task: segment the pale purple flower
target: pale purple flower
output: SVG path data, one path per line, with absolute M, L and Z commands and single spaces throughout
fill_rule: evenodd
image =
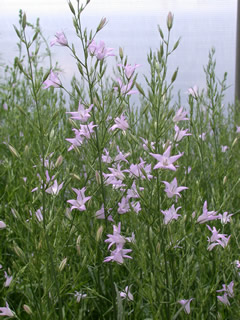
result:
M 153 150 L 155 150 L 155 145 L 154 147 L 155 143 L 156 142 L 150 142 L 150 147 L 148 147 L 149 143 L 148 140 L 145 139 L 141 137 L 139 138 L 143 141 L 143 145 L 142 145 L 144 150 L 147 151 L 151 148 Z
M 121 79 L 117 78 L 118 86 L 113 88 L 115 91 L 119 91 L 119 87 L 120 89 L 120 93 L 124 95 L 124 94 L 129 95 L 134 94 L 139 92 L 137 90 L 133 90 L 131 89 L 133 85 L 133 81 L 131 79 L 128 84 L 124 85 Z
M 112 162 L 112 158 L 111 158 L 107 149 L 105 147 L 103 151 L 104 152 L 106 153 L 104 154 L 102 154 L 102 161 L 106 163 L 111 163 Z
M 137 189 L 135 181 L 134 181 L 130 189 L 127 190 L 127 197 L 128 199 L 133 198 L 138 198 L 140 197 Z M 145 190 L 144 189 L 143 187 L 139 187 L 139 191 Z
M 111 251 L 111 256 L 106 257 L 104 260 L 104 262 L 107 262 L 114 261 L 120 264 L 122 264 L 124 262 L 124 258 L 132 259 L 132 257 L 128 255 L 126 255 L 132 251 L 131 249 L 123 249 L 123 245 L 122 244 L 118 244 L 120 245 L 117 245 L 115 250 Z
M 125 172 L 121 170 L 121 165 L 118 163 L 116 167 L 110 168 L 110 167 L 108 168 L 111 173 L 110 174 L 106 174 L 106 176 L 111 176 L 116 178 L 120 180 L 123 180 L 125 177 L 123 172 Z
M 173 122 L 177 123 L 177 122 L 185 120 L 190 120 L 186 117 L 187 113 L 188 112 L 183 111 L 183 107 L 181 107 L 176 113 L 174 117 L 173 118 Z
M 79 104 L 78 111 L 74 112 L 65 112 L 71 114 L 71 119 L 78 120 L 84 123 L 85 122 L 88 120 L 91 115 L 89 113 L 92 109 L 93 108 L 93 104 L 90 105 L 88 109 L 85 109 L 83 105 L 80 102 Z
M 42 222 L 43 220 L 42 209 L 44 208 L 40 207 L 35 213 L 36 216 L 39 222 Z
M 199 138 L 203 141 L 207 140 L 206 139 L 206 133 L 203 132 L 203 133 L 199 135 Z
M 118 155 L 115 157 L 114 161 L 118 162 L 123 161 L 127 163 L 128 163 L 128 160 L 126 159 L 130 154 L 130 152 L 129 152 L 125 154 L 122 153 L 118 145 L 117 147 Z
M 55 37 L 55 39 L 50 42 L 51 47 L 52 46 L 56 44 L 57 43 L 61 45 L 62 46 L 67 46 L 68 44 L 68 42 L 64 33 L 62 32 L 56 32 Z
M 93 128 L 98 126 L 96 125 L 94 125 L 93 122 L 90 122 L 90 123 L 86 125 L 82 125 L 81 123 L 80 127 L 79 134 L 86 137 L 88 139 L 90 139 L 92 133 L 94 133 L 94 129 Z
M 85 204 L 90 198 L 91 200 L 91 196 L 87 196 L 86 198 L 85 194 L 86 189 L 84 186 L 81 190 L 73 188 L 71 189 L 77 194 L 77 198 L 75 201 L 74 199 L 66 201 L 72 205 L 71 210 L 76 209 L 80 211 L 85 211 L 86 209 Z
M 189 88 L 188 90 L 188 94 L 192 96 L 192 97 L 196 99 L 198 96 L 198 88 L 195 84 L 193 88 Z
M 187 133 L 188 129 L 182 130 L 176 125 L 175 126 L 175 135 L 174 139 L 177 143 L 178 142 L 182 140 L 184 136 L 190 136 L 191 134 L 192 133 Z
M 59 78 L 58 79 L 58 74 L 55 73 L 51 70 L 50 74 L 47 80 L 46 80 L 42 83 L 46 86 L 43 87 L 43 89 L 46 89 L 52 86 L 56 88 L 59 88 L 61 86 L 61 82 Z
M 228 235 L 224 234 L 219 234 L 215 227 L 214 226 L 212 230 L 211 227 L 207 225 L 207 227 L 212 233 L 212 234 L 211 238 L 208 237 L 209 246 L 208 246 L 207 250 L 211 251 L 215 246 L 220 245 L 224 248 L 226 247 L 228 243 L 231 236 L 227 237 L 226 236 Z
M 229 297 L 234 297 L 233 286 L 234 288 L 234 281 L 231 281 L 229 285 L 224 284 L 222 285 L 223 289 L 219 290 L 216 290 L 216 292 L 222 292 L 226 293 Z
M 240 133 L 240 126 L 236 126 L 236 133 Z
M 126 77 L 129 79 L 130 79 L 134 72 L 136 68 L 137 68 L 141 65 L 137 64 L 134 64 L 136 65 L 132 66 L 129 64 L 126 65 L 126 66 L 119 64 L 118 66 L 123 68 L 125 72 Z
M 108 239 L 105 240 L 106 243 L 110 243 L 108 247 L 109 250 L 114 244 L 118 245 L 120 244 L 124 245 L 124 244 L 126 241 L 125 237 L 124 237 L 120 234 L 121 232 L 121 223 L 119 223 L 118 226 L 114 225 L 113 226 L 113 234 L 109 234 L 107 235 Z
M 8 304 L 6 301 L 6 307 L 0 307 L 0 316 L 14 317 L 15 315 L 11 309 L 10 309 Z
M 217 296 L 218 300 L 224 304 L 225 305 L 231 306 L 230 305 L 230 303 L 228 299 L 228 296 L 225 292 L 223 296 Z
M 140 159 L 140 163 L 138 164 L 131 164 L 129 169 L 125 169 L 124 172 L 128 172 L 130 176 L 131 177 L 145 179 L 147 175 L 147 178 L 149 180 L 153 178 L 154 177 L 150 174 L 151 172 L 151 164 L 147 164 L 145 165 L 146 162 L 141 158 Z
M 171 170 L 176 171 L 176 167 L 172 164 L 177 160 L 182 156 L 183 156 L 183 153 L 174 156 L 170 156 L 171 148 L 171 146 L 169 146 L 165 152 L 164 151 L 163 155 L 150 153 L 150 155 L 154 157 L 158 162 L 154 167 L 153 169 L 159 169 L 157 168 L 167 169 Z
M 183 307 L 184 305 L 184 311 L 188 314 L 190 314 L 190 302 L 194 299 L 192 298 L 190 299 L 186 299 L 188 300 L 183 299 L 177 302 L 179 302 Z
M 0 221 L 0 229 L 2 229 L 6 228 L 6 224 L 2 221 Z
M 138 214 L 141 210 L 141 206 L 139 201 L 135 202 L 131 202 L 131 205 L 134 211 Z
M 223 225 L 228 223 L 229 221 L 230 223 L 230 219 L 232 215 L 233 217 L 233 214 L 228 214 L 228 212 L 225 212 L 222 214 L 217 215 L 220 217 L 217 219 L 221 220 L 221 222 Z
M 207 206 L 207 201 L 205 201 L 203 207 L 203 211 L 202 215 L 201 215 L 198 217 L 197 222 L 201 224 L 206 222 L 209 221 L 218 219 L 219 218 L 218 214 L 216 217 L 217 212 L 213 211 L 208 211 Z
M 88 46 L 88 50 L 90 54 L 96 56 L 97 59 L 100 60 L 104 59 L 104 58 L 109 56 L 113 56 L 115 55 L 111 52 L 115 49 L 111 48 L 107 48 L 105 47 L 105 43 L 102 41 L 99 42 L 99 46 L 93 39 L 90 44 Z
M 104 220 L 105 218 L 105 214 L 104 205 L 102 205 L 101 209 L 98 210 L 95 215 L 97 219 L 101 219 Z M 108 215 L 107 220 L 113 222 L 113 219 L 111 215 Z
M 119 129 L 120 129 L 124 131 L 126 131 L 129 127 L 129 126 L 126 120 L 124 115 L 123 114 L 119 117 L 115 118 L 115 124 L 108 130 L 112 130 L 113 131 L 118 128 Z
M 59 186 L 56 179 L 55 181 L 54 179 L 54 182 L 52 186 L 51 186 L 47 189 L 46 190 L 47 193 L 54 195 L 58 195 L 59 191 L 62 189 L 63 183 L 63 181 Z
M 128 286 L 126 286 L 124 290 L 125 291 L 120 292 L 120 297 L 124 299 L 126 299 L 132 301 L 134 300 L 132 293 L 130 291 L 130 287 Z
M 14 276 L 8 276 L 7 272 L 5 271 L 4 270 L 4 275 L 6 280 L 4 284 L 4 287 L 9 287 L 12 281 L 13 277 Z
M 176 194 L 176 200 L 178 195 L 178 197 L 181 197 L 180 193 L 178 193 L 189 188 L 182 186 L 178 187 L 177 183 L 177 179 L 175 177 L 170 184 L 166 181 L 162 181 L 165 185 L 166 187 L 164 191 L 167 193 L 167 197 L 170 198 L 174 197 Z
M 71 129 L 75 132 L 75 138 L 67 138 L 66 140 L 72 144 L 69 148 L 68 151 L 69 151 L 82 145 L 84 140 L 84 137 L 80 134 L 79 130 L 78 130 L 74 128 L 75 129 Z
M 80 292 L 76 291 L 75 292 L 74 296 L 76 297 L 77 303 L 80 303 L 81 300 L 86 298 L 87 296 L 87 294 L 84 294 Z
M 129 211 L 130 210 L 129 201 L 128 203 L 128 198 L 126 197 L 122 197 L 121 202 L 118 203 L 118 212 L 119 214 L 123 214 Z
M 176 213 L 178 212 L 177 211 L 182 207 L 178 207 L 176 210 L 174 205 L 172 205 L 170 209 L 163 211 L 162 209 L 161 212 L 163 213 L 164 217 L 164 224 L 167 224 L 173 220 L 177 220 L 181 215 Z
M 228 146 L 221 146 L 221 150 L 224 154 L 229 148 Z
M 8 106 L 7 103 L 3 103 L 3 109 L 7 111 L 8 110 Z

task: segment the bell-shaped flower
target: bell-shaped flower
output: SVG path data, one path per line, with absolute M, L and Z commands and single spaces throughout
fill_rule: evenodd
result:
M 178 187 L 177 183 L 177 179 L 175 177 L 170 184 L 166 181 L 161 181 L 164 183 L 166 187 L 164 191 L 167 193 L 167 197 L 170 198 L 175 197 L 173 196 L 180 197 L 181 197 L 180 193 L 178 193 L 184 190 L 188 189 L 189 188 L 182 186 Z
M 192 298 L 190 299 L 186 299 L 188 300 L 183 299 L 177 302 L 179 302 L 183 307 L 184 305 L 184 311 L 188 314 L 190 314 L 190 302 L 194 299 Z
M 171 170 L 176 171 L 176 167 L 172 164 L 177 160 L 182 156 L 183 156 L 183 153 L 179 154 L 180 155 L 170 156 L 171 148 L 171 146 L 169 146 L 163 154 L 164 155 L 150 153 L 151 156 L 155 158 L 158 162 L 154 167 L 153 169 L 159 169 L 157 168 L 167 169 Z
M 12 317 L 16 317 L 15 316 L 14 312 L 10 309 L 8 304 L 6 301 L 6 307 L 0 307 L 0 316 Z
M 206 222 L 209 221 L 218 219 L 219 217 L 217 214 L 216 216 L 217 212 L 213 211 L 208 211 L 207 206 L 207 201 L 205 201 L 203 207 L 203 211 L 202 215 L 199 216 L 197 220 L 197 222 L 201 224 Z
M 87 196 L 86 198 L 85 194 L 86 189 L 84 186 L 81 190 L 73 188 L 71 189 L 77 194 L 77 198 L 75 201 L 74 199 L 66 201 L 71 204 L 72 204 L 71 211 L 74 209 L 76 209 L 80 211 L 85 211 L 86 209 L 85 204 L 90 198 L 91 200 L 91 196 Z
M 190 136 L 191 134 L 192 133 L 187 133 L 188 129 L 182 130 L 176 125 L 175 126 L 175 134 L 174 139 L 177 143 L 178 142 L 182 140 L 184 136 Z
M 115 49 L 111 48 L 106 48 L 105 43 L 102 41 L 99 42 L 99 46 L 93 39 L 88 46 L 88 52 L 92 55 L 97 56 L 95 57 L 99 60 L 105 59 L 103 58 L 110 56 L 116 56 L 111 52 Z
M 124 115 L 123 114 L 119 117 L 115 118 L 115 123 L 109 130 L 115 131 L 113 130 L 117 129 L 120 129 L 124 131 L 126 131 L 129 127 L 128 122 L 126 120 Z
M 64 33 L 62 32 L 56 32 L 55 37 L 55 39 L 50 42 L 51 47 L 52 46 L 58 43 L 59 44 L 62 46 L 67 46 L 68 44 L 68 42 Z
M 126 299 L 132 301 L 134 300 L 132 293 L 130 291 L 130 287 L 128 286 L 126 286 L 124 290 L 125 291 L 120 292 L 120 297 L 124 299 Z
M 56 88 L 59 88 L 61 86 L 61 82 L 59 78 L 58 79 L 58 74 L 55 73 L 51 70 L 50 74 L 47 80 L 46 80 L 42 83 L 46 86 L 43 87 L 43 89 L 46 89 L 52 86 Z
M 88 109 L 85 109 L 83 105 L 80 102 L 79 104 L 78 111 L 74 112 L 65 112 L 71 114 L 71 119 L 76 120 L 78 120 L 84 123 L 85 122 L 88 120 L 91 115 L 89 113 L 92 109 L 93 108 L 93 104 L 90 105 Z
M 52 186 L 51 186 L 47 189 L 46 190 L 47 193 L 54 195 L 58 195 L 59 191 L 62 189 L 63 183 L 63 181 L 59 186 L 56 179 L 55 181 L 54 179 L 54 182 Z
M 164 217 L 164 224 L 167 224 L 173 220 L 177 220 L 179 216 L 182 216 L 179 214 L 177 214 L 177 211 L 182 207 L 178 207 L 176 210 L 174 205 L 172 205 L 170 209 L 163 211 L 162 209 L 161 212 L 163 213 Z
M 176 113 L 174 117 L 173 118 L 173 122 L 177 123 L 177 122 L 185 120 L 190 120 L 186 117 L 187 113 L 188 112 L 183 111 L 183 107 L 181 107 Z

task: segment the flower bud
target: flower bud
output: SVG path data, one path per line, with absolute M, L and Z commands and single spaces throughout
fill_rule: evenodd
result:
M 81 235 L 79 235 L 76 242 L 76 247 L 78 255 L 80 255 L 80 247 Z
M 28 305 L 24 304 L 23 307 L 23 308 L 27 314 L 28 313 L 30 316 L 32 314 L 32 310 L 31 309 Z
M 67 262 L 67 258 L 64 258 L 61 262 L 59 266 L 59 271 L 61 272 L 64 268 Z
M 62 155 L 60 155 L 56 161 L 55 166 L 55 167 L 59 167 L 62 163 L 63 159 Z
M 173 16 L 171 12 L 169 12 L 167 18 L 167 27 L 169 31 L 170 31 L 173 25 Z
M 227 176 L 224 176 L 223 181 L 223 186 L 225 184 L 227 180 Z
M 96 240 L 97 242 L 101 239 L 103 231 L 103 226 L 100 226 L 97 231 L 96 236 Z
M 119 54 L 121 61 L 123 59 L 123 55 L 124 56 L 122 47 L 119 47 Z
M 106 18 L 102 18 L 98 26 L 96 31 L 98 32 L 102 29 L 103 29 L 106 24 Z

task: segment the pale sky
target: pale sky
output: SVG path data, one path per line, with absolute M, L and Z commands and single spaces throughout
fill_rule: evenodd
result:
M 124 14 L 133 13 L 155 13 L 161 10 L 181 11 L 198 10 L 226 10 L 235 4 L 237 8 L 237 0 L 91 0 L 87 10 L 89 15 L 97 13 L 106 14 L 113 13 L 126 13 Z M 4 15 L 16 13 L 20 8 L 30 14 L 39 14 L 48 13 L 49 15 L 67 12 L 68 8 L 67 0 L 0 0 L 0 15 Z M 76 0 L 72 0 L 73 5 L 76 5 Z M 81 2 L 85 4 L 85 1 Z

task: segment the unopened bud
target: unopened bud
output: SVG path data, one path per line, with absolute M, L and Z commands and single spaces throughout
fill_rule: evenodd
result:
M 102 18 L 98 26 L 96 31 L 98 32 L 102 29 L 103 29 L 106 24 L 106 18 Z
M 167 18 L 167 27 L 169 31 L 170 31 L 173 25 L 173 16 L 171 12 L 169 12 Z
M 50 133 L 50 137 L 49 135 L 50 140 L 52 140 L 54 136 L 55 132 L 53 128 Z
M 236 143 L 237 143 L 238 139 L 239 138 L 235 138 L 232 144 L 232 149 Z
M 64 158 L 60 155 L 56 161 L 55 166 L 55 167 L 59 167 L 62 163 L 63 159 Z
M 103 226 L 100 226 L 98 230 L 97 231 L 96 236 L 96 240 L 97 242 L 101 239 L 103 231 Z
M 96 171 L 95 174 L 97 183 L 100 184 L 101 184 L 101 182 L 100 175 L 98 171 Z
M 140 93 L 144 96 L 145 96 L 145 95 L 143 88 L 139 85 L 141 84 L 135 83 L 136 87 Z
M 124 56 L 122 47 L 119 47 L 119 54 L 121 61 L 123 59 L 123 55 Z
M 15 244 L 15 246 L 13 248 L 18 257 L 23 258 L 24 258 L 24 253 L 22 249 L 18 246 Z
M 61 262 L 59 266 L 59 271 L 61 272 L 64 268 L 67 262 L 67 258 L 64 258 Z
M 227 180 L 227 176 L 224 176 L 223 181 L 223 186 L 225 184 Z
M 160 247 L 161 247 L 159 242 L 158 241 L 156 248 L 157 253 L 160 254 Z
M 78 255 L 80 255 L 80 246 L 81 236 L 79 235 L 76 242 L 76 247 Z
M 23 308 L 27 314 L 28 313 L 30 316 L 32 314 L 32 310 L 31 309 L 28 305 L 24 304 L 23 307 Z

